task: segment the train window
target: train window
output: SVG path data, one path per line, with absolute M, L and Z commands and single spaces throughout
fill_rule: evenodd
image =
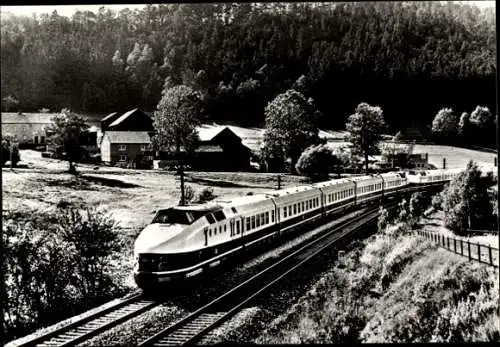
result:
M 212 230 L 210 229 L 209 229 L 209 234 L 210 238 L 212 234 Z
M 223 233 L 222 232 L 222 226 L 219 226 L 219 234 Z
M 237 212 L 236 208 L 234 207 L 231 208 L 232 212 L 236 214 Z
M 284 213 L 284 216 L 286 219 L 287 215 L 287 209 L 285 206 L 283 209 Z
M 316 206 L 319 206 L 319 198 L 316 198 Z
M 217 211 L 213 213 L 214 216 L 217 221 L 220 221 L 225 219 L 226 218 L 223 212 L 224 211 Z
M 265 215 L 265 224 L 269 224 L 269 212 L 266 212 Z
M 215 223 L 215 219 L 212 214 L 209 214 L 205 216 L 208 222 L 211 224 Z
M 224 225 L 224 232 L 227 232 L 227 225 Z
M 295 215 L 297 212 L 297 206 L 295 203 L 293 206 L 293 214 Z
M 305 206 L 304 202 L 301 203 L 302 207 L 302 211 L 305 211 L 305 207 L 304 209 Z
M 236 221 L 236 233 L 239 234 L 240 232 L 240 225 L 239 221 Z M 247 219 L 248 221 L 248 218 Z
M 288 206 L 288 212 L 289 216 L 292 216 L 292 206 L 290 206 L 292 205 Z
M 252 229 L 256 228 L 256 225 L 255 216 L 252 216 L 251 219 L 251 227 Z
M 249 230 L 250 230 L 250 225 L 251 227 L 250 221 L 250 217 L 247 217 L 246 220 L 246 229 Z
M 256 227 L 259 227 L 261 223 L 259 222 L 261 222 L 260 215 L 257 215 L 256 218 Z
M 275 223 L 274 222 L 275 216 L 275 213 L 273 209 L 271 212 L 271 222 Z
M 265 213 L 263 213 L 259 216 L 261 216 L 261 225 L 264 225 L 265 223 Z

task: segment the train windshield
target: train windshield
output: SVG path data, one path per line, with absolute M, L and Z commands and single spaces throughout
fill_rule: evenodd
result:
M 153 219 L 152 223 L 171 224 L 191 224 L 195 221 L 203 216 L 207 212 L 191 210 L 189 211 L 184 210 L 180 210 L 173 208 L 169 208 L 171 209 L 160 210 Z

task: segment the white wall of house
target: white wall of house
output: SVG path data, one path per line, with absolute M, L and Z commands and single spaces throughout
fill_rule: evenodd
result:
M 105 134 L 102 140 L 101 147 L 101 160 L 104 162 L 110 162 L 111 160 L 111 144 L 107 135 Z

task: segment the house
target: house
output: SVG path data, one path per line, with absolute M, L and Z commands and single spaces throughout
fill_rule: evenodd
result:
M 39 113 L 1 113 L 2 135 L 11 135 L 16 137 L 20 144 L 43 145 L 47 142 L 47 130 L 53 123 L 51 119 L 55 114 Z
M 1 113 L 2 132 L 3 136 L 8 134 L 16 137 L 21 147 L 36 147 L 42 145 L 46 145 L 50 136 L 50 128 L 53 124 L 52 119 L 58 113 Z M 95 146 L 98 132 L 95 122 L 89 121 L 87 118 L 87 123 L 91 126 L 84 135 L 83 145 L 88 146 Z
M 142 167 L 146 168 L 151 167 L 153 160 L 152 144 L 149 133 L 145 131 L 106 131 L 103 135 L 101 142 L 101 159 L 103 163 L 114 165 L 118 163 L 122 163 L 127 166 L 140 168 Z

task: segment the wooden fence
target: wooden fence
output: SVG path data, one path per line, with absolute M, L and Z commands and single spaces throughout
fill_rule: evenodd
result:
M 421 236 L 437 243 L 441 246 L 459 255 L 466 257 L 470 260 L 475 260 L 498 268 L 500 256 L 498 248 L 490 247 L 492 246 L 478 243 L 473 243 L 467 240 L 451 238 L 440 234 L 423 231 L 418 231 L 417 234 Z

